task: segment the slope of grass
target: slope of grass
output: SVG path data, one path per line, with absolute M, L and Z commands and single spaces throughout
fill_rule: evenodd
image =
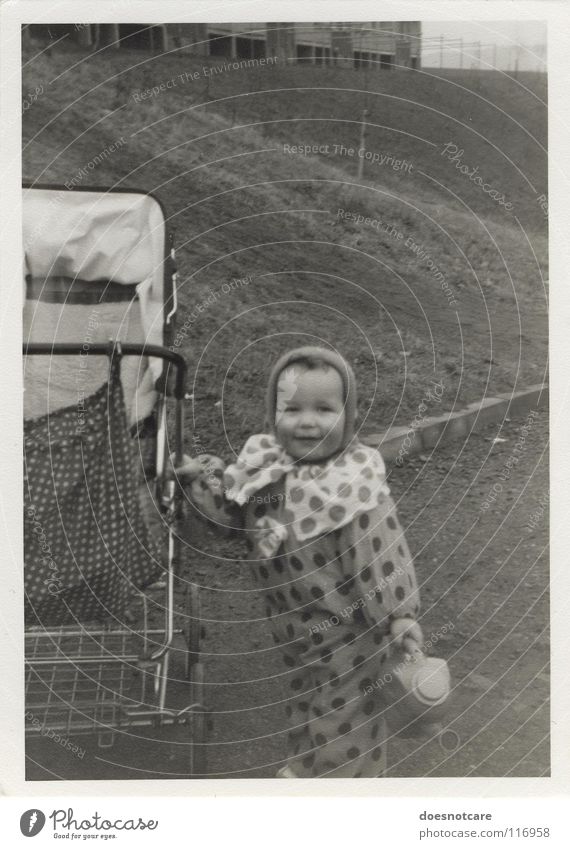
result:
M 334 150 L 334 144 L 358 149 L 362 109 L 369 109 L 365 146 L 372 152 L 382 152 L 413 162 L 416 172 L 415 190 L 440 191 L 446 203 L 453 201 L 448 190 L 458 191 L 464 201 L 486 216 L 497 212 L 496 205 L 441 156 L 442 147 L 451 141 L 464 153 L 462 159 L 511 200 L 518 216 L 542 223 L 535 195 L 546 191 L 546 77 L 521 74 L 517 80 L 499 72 L 445 71 L 382 73 L 371 67 L 366 72 L 281 64 L 225 70 L 225 66 L 195 57 L 185 49 L 158 56 L 138 51 L 105 51 L 85 59 L 85 54 L 52 54 L 59 72 L 71 67 L 57 82 L 71 84 L 73 92 L 81 93 L 106 70 L 105 93 L 113 105 L 121 106 L 128 98 L 154 86 L 165 86 L 159 97 L 165 104 L 165 111 L 177 112 L 199 104 L 239 125 L 255 124 L 265 136 L 287 144 L 308 143 L 330 146 L 326 157 L 354 175 L 358 163 Z M 366 163 L 364 177 L 401 187 L 400 175 L 385 167 Z M 419 179 L 420 168 L 428 177 Z
M 69 51 L 32 59 L 25 70 L 24 92 L 41 84 L 45 92 L 24 114 L 24 174 L 30 180 L 66 182 L 120 137 L 126 141 L 89 171 L 89 183 L 143 188 L 155 192 L 165 203 L 177 232 L 181 285 L 180 325 L 190 321 L 198 302 L 204 306 L 179 343 L 190 359 L 195 401 L 195 427 L 206 449 L 228 454 L 261 422 L 263 391 L 268 365 L 283 349 L 308 340 L 338 345 L 356 367 L 366 425 L 376 428 L 412 418 L 432 379 L 444 379 L 444 408 L 544 378 L 546 354 L 545 292 L 546 244 L 543 219 L 536 215 L 536 198 L 527 185 L 544 191 L 544 116 L 536 93 L 528 94 L 509 80 L 497 80 L 495 102 L 509 117 L 488 103 L 490 83 L 472 79 L 475 96 L 448 82 L 414 74 L 366 76 L 373 93 L 354 93 L 364 78 L 356 72 L 294 67 L 241 69 L 209 78 L 202 73 L 203 61 L 185 54 L 157 58 L 135 51 L 88 57 Z M 366 147 L 414 162 L 410 173 L 367 164 L 361 184 L 356 178 L 357 157 L 330 154 L 331 144 L 355 144 L 361 108 L 366 102 L 371 112 Z M 452 140 L 465 151 L 464 160 L 513 200 L 516 216 L 508 214 L 439 154 L 437 146 Z M 304 156 L 285 152 L 284 144 L 329 144 L 329 154 Z M 141 102 L 137 92 L 172 80 L 178 82 Z M 368 225 L 338 216 L 339 209 L 376 220 Z M 248 281 L 226 292 L 222 288 L 233 276 Z M 446 290 L 433 274 L 434 264 L 444 274 Z M 179 75 L 194 72 L 198 79 L 180 83 Z

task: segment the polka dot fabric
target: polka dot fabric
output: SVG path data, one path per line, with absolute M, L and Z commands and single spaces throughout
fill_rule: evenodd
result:
M 327 461 L 317 464 L 296 464 L 279 444 L 273 434 L 256 434 L 249 438 L 236 462 L 228 467 L 223 477 L 227 499 L 241 505 L 246 504 L 259 490 L 284 478 L 284 496 L 287 506 L 280 519 L 286 529 L 291 528 L 297 538 L 302 541 L 327 532 L 350 522 L 357 516 L 370 510 L 385 496 L 389 495 L 383 460 L 378 452 L 354 440 L 339 454 Z
M 302 651 L 292 654 L 298 667 L 291 670 L 292 679 L 285 711 L 290 723 L 288 744 L 289 754 L 288 762 L 297 775 L 304 778 L 375 777 L 384 775 L 387 764 L 387 728 L 383 715 L 385 707 L 377 689 L 369 696 L 369 684 L 381 676 L 382 660 L 387 656 L 386 639 L 377 645 L 371 633 L 355 635 L 351 625 L 336 625 L 334 645 L 330 639 L 328 649 L 321 649 L 318 659 L 312 658 Z M 355 648 L 366 662 L 354 668 Z M 316 653 L 311 648 L 308 655 Z
M 383 495 L 370 510 L 360 513 L 352 521 L 310 540 L 300 541 L 291 527 L 276 556 L 266 559 L 260 551 L 257 522 L 267 516 L 282 520 L 288 503 L 284 496 L 284 479 L 259 491 L 244 507 L 242 520 L 247 534 L 251 568 L 266 597 L 266 612 L 275 643 L 283 647 L 283 669 L 288 671 L 288 690 L 285 710 L 291 724 L 289 739 L 289 762 L 300 777 L 366 777 L 382 775 L 386 765 L 386 731 L 382 715 L 381 689 L 372 685 L 380 679 L 388 654 L 388 634 L 392 617 L 416 617 L 419 610 L 419 597 L 412 559 L 390 495 Z M 222 508 L 216 507 L 213 494 L 201 489 L 201 511 L 225 527 L 229 502 Z
M 81 410 L 76 405 L 26 423 L 24 429 L 24 570 L 26 601 L 26 620 L 32 624 L 55 625 L 73 622 L 104 621 L 112 617 L 120 618 L 135 591 L 151 582 L 161 570 L 156 542 L 151 538 L 140 512 L 136 474 L 136 449 L 128 434 L 121 385 L 115 360 L 110 381 L 82 402 Z

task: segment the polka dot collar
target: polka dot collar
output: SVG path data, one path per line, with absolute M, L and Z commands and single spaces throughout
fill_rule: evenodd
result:
M 272 434 L 255 434 L 248 439 L 236 462 L 228 467 L 224 475 L 226 498 L 243 506 L 261 489 L 285 477 L 285 508 L 283 512 L 284 528 L 292 527 L 295 535 L 301 541 L 317 536 L 348 524 L 357 516 L 374 508 L 390 491 L 386 482 L 384 461 L 377 451 L 354 440 L 339 454 L 319 464 L 297 464 L 285 451 Z

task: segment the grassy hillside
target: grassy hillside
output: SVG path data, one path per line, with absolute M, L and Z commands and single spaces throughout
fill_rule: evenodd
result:
M 361 409 L 368 428 L 412 419 L 432 379 L 445 381 L 441 407 L 449 410 L 493 391 L 502 391 L 544 379 L 546 356 L 546 234 L 536 195 L 546 191 L 544 92 L 496 75 L 441 80 L 415 73 L 364 75 L 360 72 L 290 66 L 227 70 L 210 77 L 202 61 L 183 52 L 161 58 L 134 51 L 92 56 L 70 51 L 27 58 L 23 95 L 41 86 L 43 91 L 24 113 L 24 176 L 30 180 L 139 187 L 155 192 L 164 201 L 176 229 L 181 280 L 180 327 L 213 291 L 216 295 L 193 322 L 180 345 L 191 361 L 197 432 L 205 447 L 228 456 L 261 421 L 263 391 L 268 365 L 277 354 L 299 342 L 322 341 L 337 345 L 354 364 L 361 384 Z M 509 213 L 440 153 L 450 142 L 463 151 L 462 160 L 514 206 Z M 385 159 L 365 163 L 363 181 L 357 181 L 358 156 L 334 152 L 334 144 L 357 148 L 363 106 L 370 110 L 365 148 Z M 326 152 L 304 155 L 289 149 L 296 144 L 329 146 Z M 221 287 L 234 276 L 247 281 L 226 293 Z M 396 170 L 387 163 L 388 155 L 413 167 Z M 119 141 L 120 145 L 89 169 L 90 162 Z M 143 99 L 140 93 L 155 86 L 159 90 Z

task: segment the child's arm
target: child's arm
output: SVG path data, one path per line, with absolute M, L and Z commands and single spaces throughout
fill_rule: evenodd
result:
M 175 476 L 183 487 L 186 494 L 194 515 L 213 524 L 216 532 L 228 537 L 243 529 L 243 511 L 240 507 L 226 498 L 222 480 L 224 464 L 221 460 L 213 455 L 204 454 L 196 458 L 191 458 L 185 455 L 181 464 L 172 470 Z
M 356 518 L 350 526 L 349 534 L 343 534 L 344 539 L 352 539 L 352 571 L 355 583 L 352 595 L 370 624 L 383 623 L 397 644 L 401 644 L 409 638 L 420 644 L 423 638 L 421 630 L 416 620 L 420 607 L 420 601 L 413 561 L 397 515 L 394 503 L 390 496 L 383 496 L 381 503 L 374 509 Z M 343 563 L 347 555 L 343 552 Z

